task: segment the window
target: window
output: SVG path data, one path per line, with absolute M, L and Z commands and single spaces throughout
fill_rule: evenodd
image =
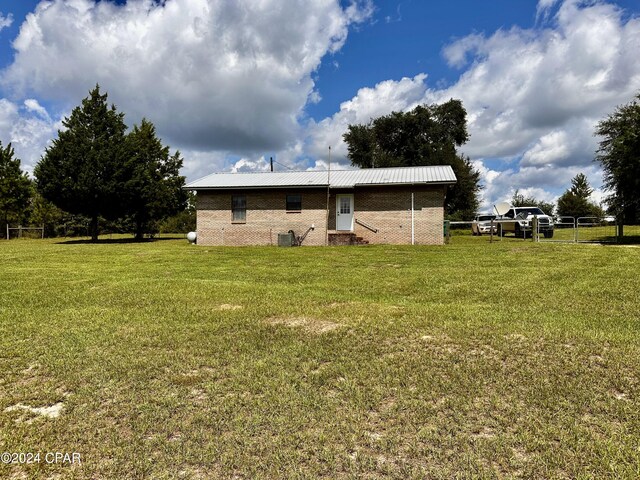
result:
M 350 214 L 351 212 L 351 198 L 347 196 L 341 196 L 340 198 L 339 209 L 339 213 L 342 214 Z
M 246 222 L 246 195 L 232 195 L 232 222 L 242 223 Z
M 286 195 L 286 210 L 289 211 L 301 211 L 302 209 L 302 196 L 300 195 Z

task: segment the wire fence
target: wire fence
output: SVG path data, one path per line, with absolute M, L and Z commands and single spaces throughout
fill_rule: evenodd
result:
M 612 217 L 575 217 L 564 216 L 556 218 L 553 224 L 553 231 L 549 232 L 548 227 L 542 230 L 537 222 L 531 222 L 537 224 L 535 230 L 532 225 L 527 229 L 520 230 L 516 233 L 510 233 L 505 237 L 506 232 L 501 235 L 500 220 L 496 220 L 493 226 L 493 236 L 490 227 L 481 231 L 476 222 L 458 221 L 447 222 L 445 229 L 445 241 L 449 240 L 451 236 L 468 235 L 479 235 L 494 241 L 502 241 L 503 237 L 511 239 L 515 238 L 523 240 L 545 242 L 584 243 L 615 243 L 640 244 L 640 225 L 625 225 L 621 228 Z

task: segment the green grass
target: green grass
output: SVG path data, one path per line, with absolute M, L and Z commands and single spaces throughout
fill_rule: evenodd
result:
M 226 248 L 191 246 L 182 240 L 96 245 L 35 240 L 0 241 L 0 452 L 79 452 L 81 465 L 0 465 L 0 478 L 122 479 L 401 478 L 640 478 L 640 251 L 639 247 L 527 242 L 509 238 L 490 244 L 487 237 L 456 236 L 444 247 Z M 42 407 L 64 403 L 60 417 L 48 418 L 23 410 L 4 410 L 17 404 Z

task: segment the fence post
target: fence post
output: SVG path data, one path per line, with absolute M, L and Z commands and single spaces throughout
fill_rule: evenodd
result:
M 7 222 L 6 227 L 6 239 L 9 240 L 9 225 Z
M 538 225 L 538 219 L 537 215 L 534 215 L 532 223 L 532 238 L 533 242 L 538 242 L 539 240 Z

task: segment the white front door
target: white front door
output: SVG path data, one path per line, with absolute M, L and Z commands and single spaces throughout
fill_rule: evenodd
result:
M 336 230 L 349 231 L 353 231 L 354 207 L 354 196 L 351 194 L 343 194 L 339 195 L 336 195 Z

